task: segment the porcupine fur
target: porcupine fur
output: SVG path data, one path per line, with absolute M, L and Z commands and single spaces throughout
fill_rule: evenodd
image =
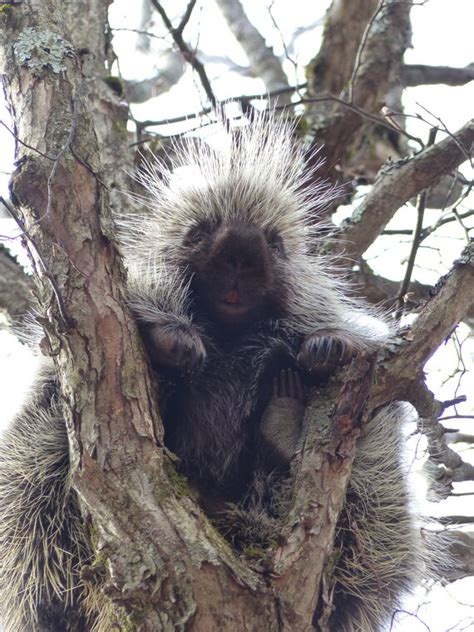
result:
M 214 151 L 208 145 L 182 142 L 175 152 L 171 168 L 157 161 L 149 162 L 139 178 L 149 191 L 143 216 L 119 219 L 122 246 L 129 273 L 128 295 L 152 361 L 162 380 L 165 441 L 179 456 L 183 472 L 196 484 L 209 507 L 234 502 L 236 520 L 248 521 L 248 537 L 268 539 L 282 509 L 267 476 L 261 492 L 255 493 L 257 478 L 252 465 L 257 460 L 255 433 L 270 395 L 269 383 L 276 370 L 297 367 L 297 358 L 306 337 L 315 335 L 335 338 L 356 351 L 375 351 L 387 341 L 387 326 L 351 297 L 347 285 L 332 273 L 329 261 L 316 253 L 320 227 L 315 220 L 318 210 L 332 199 L 334 192 L 305 168 L 302 150 L 294 140 L 293 127 L 281 121 L 258 117 L 252 124 L 242 127 L 237 139 L 227 131 L 225 147 Z M 3 623 L 9 631 L 92 629 L 92 616 L 81 604 L 86 591 L 79 571 L 91 554 L 69 479 L 67 438 L 52 378 L 42 379 L 2 440 L 0 463 L 2 585 L 0 595 Z M 423 550 L 409 512 L 403 468 L 400 463 L 402 444 L 395 413 L 382 411 L 367 427 L 359 445 L 346 505 L 340 521 L 337 541 L 342 551 L 337 571 L 338 582 L 333 632 L 376 631 L 386 622 L 402 593 L 417 581 Z M 265 299 L 275 310 L 234 334 L 220 329 L 196 300 L 186 238 L 195 227 L 203 225 L 209 233 L 221 226 L 235 226 L 241 244 L 242 226 L 256 227 L 265 236 L 279 235 L 286 255 L 272 260 L 278 293 Z M 155 330 L 187 339 L 192 362 L 184 372 L 154 362 Z M 270 495 L 271 510 L 254 500 Z M 259 523 L 270 530 L 257 536 Z M 81 615 L 68 616 L 75 607 Z M 239 504 L 246 495 L 250 502 Z

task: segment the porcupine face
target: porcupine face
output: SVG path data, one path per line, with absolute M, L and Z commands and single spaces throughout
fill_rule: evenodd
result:
M 262 319 L 279 316 L 283 302 L 283 280 L 279 264 L 285 256 L 282 239 L 275 233 L 267 234 L 261 229 L 251 224 L 238 222 L 215 225 L 204 223 L 191 229 L 186 236 L 184 244 L 188 251 L 188 268 L 192 275 L 191 290 L 197 305 L 212 320 L 227 330 L 239 330 Z

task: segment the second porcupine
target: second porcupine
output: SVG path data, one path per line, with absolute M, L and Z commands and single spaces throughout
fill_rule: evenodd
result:
M 347 286 L 331 273 L 327 260 L 314 252 L 321 228 L 315 220 L 318 209 L 331 200 L 331 190 L 308 172 L 291 126 L 259 116 L 251 125 L 242 128 L 237 137 L 227 132 L 225 147 L 215 151 L 203 144 L 184 143 L 176 150 L 172 170 L 152 161 L 140 177 L 152 196 L 144 217 L 122 220 L 121 237 L 129 273 L 128 294 L 152 363 L 163 384 L 162 410 L 166 444 L 180 457 L 180 468 L 199 490 L 204 508 L 214 514 L 226 503 L 240 504 L 241 515 L 255 511 L 255 495 L 247 505 L 240 502 L 254 483 L 256 461 L 266 471 L 286 467 L 299 431 L 295 407 L 302 405 L 303 383 L 323 378 L 357 351 L 374 351 L 387 341 L 387 327 L 350 297 Z M 67 438 L 57 401 L 57 386 L 52 377 L 46 390 L 43 382 L 3 439 L 0 460 L 0 519 L 6 526 L 0 537 L 2 618 L 8 630 L 73 630 L 71 611 L 76 610 L 93 622 L 82 603 L 84 590 L 79 568 L 86 562 L 89 549 L 85 535 L 78 530 L 77 501 L 67 478 Z M 418 580 L 423 548 L 409 512 L 401 454 L 401 433 L 395 411 L 383 411 L 367 425 L 358 449 L 346 505 L 339 524 L 338 545 L 340 549 L 333 632 L 376 631 L 384 625 L 404 592 Z M 271 440 L 283 417 L 271 411 L 290 401 L 292 423 L 287 441 Z M 278 512 L 261 505 L 256 511 L 276 519 Z M 28 542 L 49 540 L 46 546 L 24 548 L 25 537 Z M 47 451 L 35 437 L 55 439 L 48 442 Z M 31 514 L 32 498 L 35 503 L 34 520 Z M 31 459 L 34 450 L 42 453 Z

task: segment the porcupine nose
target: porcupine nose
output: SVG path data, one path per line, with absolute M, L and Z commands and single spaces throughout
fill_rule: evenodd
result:
M 229 271 L 238 274 L 252 272 L 257 274 L 263 270 L 265 257 L 264 254 L 267 246 L 264 234 L 260 229 L 254 226 L 245 224 L 234 224 L 224 228 L 218 237 L 215 244 L 215 255 L 217 260 L 225 265 Z

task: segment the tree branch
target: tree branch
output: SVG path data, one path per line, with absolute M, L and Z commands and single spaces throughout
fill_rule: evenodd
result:
M 158 0 L 150 0 L 153 6 L 161 17 L 165 25 L 168 29 L 176 45 L 182 53 L 184 58 L 194 69 L 197 73 L 206 94 L 213 108 L 218 104 L 204 66 L 198 58 L 196 52 L 192 50 L 185 41 L 183 37 L 183 30 L 189 20 L 192 10 L 195 4 L 195 0 L 190 0 L 186 11 L 177 29 L 174 28 L 166 12 Z
M 442 343 L 452 332 L 472 306 L 472 298 L 474 294 L 474 242 L 471 242 L 465 249 L 448 274 L 438 282 L 436 295 L 432 296 L 417 318 L 403 343 L 394 350 L 388 362 L 379 367 L 376 383 L 372 392 L 372 397 L 378 405 L 394 400 L 402 400 L 411 402 L 423 417 L 437 419 L 443 409 L 442 403 L 435 401 L 432 395 L 423 385 L 422 374 L 424 365 Z
M 274 552 L 272 570 L 276 575 L 275 584 L 282 602 L 291 608 L 281 610 L 285 630 L 310 630 L 314 612 L 322 593 L 322 578 L 333 550 L 334 535 L 339 513 L 343 506 L 360 428 L 360 419 L 373 379 L 374 359 L 357 358 L 339 379 L 314 392 L 305 415 L 302 445 L 294 466 L 294 497 L 286 523 L 287 540 Z
M 249 59 L 252 76 L 260 78 L 264 81 L 266 89 L 270 92 L 277 90 L 284 89 L 289 87 L 287 78 L 280 61 L 271 48 L 266 46 L 264 38 L 248 18 L 242 5 L 238 0 L 215 0 L 229 28 Z
M 447 575 L 451 581 L 474 574 L 474 533 L 457 530 L 449 530 L 441 532 L 443 540 L 448 542 L 450 552 L 454 557 L 456 561 L 455 567 Z
M 309 84 L 310 97 L 317 96 L 322 92 L 340 96 L 343 100 L 347 89 L 351 85 L 352 104 L 363 111 L 373 114 L 378 113 L 387 100 L 387 94 L 398 82 L 399 70 L 405 50 L 409 44 L 410 32 L 410 3 L 401 3 L 394 0 L 384 0 L 383 6 L 375 0 L 368 2 L 344 0 L 332 3 L 329 10 L 322 47 L 312 66 Z M 309 111 L 310 120 L 317 130 L 314 145 L 322 145 L 329 176 L 334 182 L 345 176 L 345 163 L 349 163 L 355 152 L 353 145 L 360 141 L 359 135 L 364 125 L 364 120 L 353 111 L 341 104 L 334 104 Z M 340 41 L 349 40 L 350 44 Z
M 340 234 L 341 240 L 338 251 L 350 259 L 357 260 L 376 239 L 399 208 L 412 198 L 438 180 L 440 176 L 453 170 L 466 160 L 466 155 L 471 155 L 474 138 L 474 121 L 473 119 L 451 137 L 445 139 L 412 157 L 387 166 L 380 171 L 376 181 L 360 206 L 356 208 L 351 218 L 344 223 Z
M 419 64 L 405 65 L 401 66 L 401 80 L 403 85 L 407 87 L 422 85 L 443 84 L 451 86 L 457 86 L 464 85 L 474 79 L 474 63 L 462 68 L 444 66 L 432 66 Z

